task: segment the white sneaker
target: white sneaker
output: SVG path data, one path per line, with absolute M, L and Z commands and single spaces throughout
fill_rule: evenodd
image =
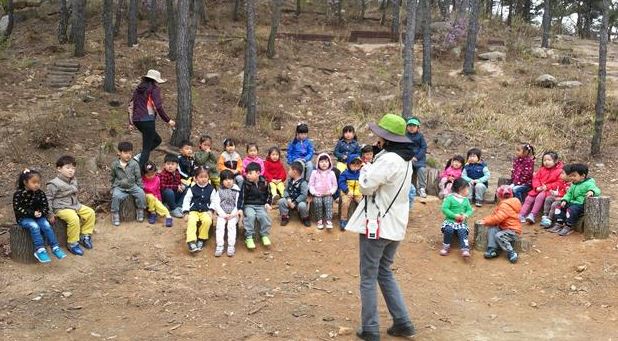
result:
M 219 257 L 222 256 L 222 255 L 224 251 L 224 246 L 222 245 L 217 245 L 215 251 L 215 257 Z
M 332 221 L 328 220 L 326 223 L 326 229 L 333 229 L 333 225 Z
M 420 188 L 418 191 L 420 197 L 422 198 L 426 198 L 427 196 L 426 192 L 424 188 Z
M 319 220 L 317 223 L 317 229 L 321 230 L 324 229 L 324 225 L 322 220 Z

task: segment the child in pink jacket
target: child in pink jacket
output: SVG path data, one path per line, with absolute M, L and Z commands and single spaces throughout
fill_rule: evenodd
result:
M 448 161 L 443 172 L 440 175 L 440 181 L 439 186 L 440 190 L 439 197 L 442 199 L 451 193 L 451 187 L 453 183 L 456 179 L 460 178 L 463 170 L 463 166 L 465 162 L 463 156 L 459 155 L 455 155 Z
M 162 202 L 161 193 L 161 185 L 159 176 L 157 173 L 157 166 L 149 160 L 144 167 L 144 174 L 142 178 L 143 187 L 146 197 L 146 201 L 148 213 L 148 222 L 151 224 L 155 224 L 157 220 L 157 214 L 165 217 L 165 227 L 172 227 L 173 221 L 169 211 Z
M 334 227 L 332 223 L 333 215 L 333 196 L 336 192 L 338 187 L 336 177 L 334 172 L 332 169 L 332 162 L 328 154 L 323 153 L 318 156 L 318 168 L 312 171 L 309 182 L 309 191 L 313 196 L 313 202 L 318 220 L 317 227 L 319 229 L 324 229 L 324 216 L 326 223 L 326 228 L 330 230 Z
M 246 148 L 247 153 L 244 159 L 242 160 L 243 164 L 243 175 L 246 175 L 246 170 L 247 166 L 251 163 L 256 163 L 260 166 L 261 172 L 260 170 L 260 175 L 264 175 L 265 168 L 264 165 L 264 160 L 258 155 L 259 149 L 256 143 L 248 143 Z

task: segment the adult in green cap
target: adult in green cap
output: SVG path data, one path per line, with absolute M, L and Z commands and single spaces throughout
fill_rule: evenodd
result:
M 360 285 L 360 292 L 362 309 L 361 314 L 362 323 L 356 335 L 363 340 L 380 340 L 379 316 L 377 306 L 377 285 L 379 284 L 394 323 L 386 332 L 393 336 L 412 336 L 416 332 L 409 316 L 405 302 L 391 268 L 398 246 L 405 236 L 408 220 L 409 204 L 407 195 L 411 185 L 409 180 L 412 173 L 411 160 L 413 156 L 409 147 L 410 140 L 406 136 L 406 121 L 398 115 L 385 114 L 377 124 L 371 122 L 368 126 L 377 137 L 376 146 L 382 149 L 375 157 L 373 163 L 365 165 L 361 170 L 359 178 L 360 189 L 364 197 L 346 226 L 346 230 L 359 233 Z

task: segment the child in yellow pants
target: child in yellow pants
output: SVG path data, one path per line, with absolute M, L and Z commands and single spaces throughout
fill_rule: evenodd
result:
M 173 221 L 169 211 L 162 202 L 161 193 L 161 183 L 160 178 L 157 173 L 157 166 L 149 160 L 144 167 L 144 174 L 142 178 L 143 188 L 146 195 L 146 203 L 148 214 L 148 221 L 151 225 L 156 223 L 157 219 L 157 215 L 165 217 L 165 227 L 172 227 Z
M 219 198 L 214 188 L 209 182 L 208 168 L 204 167 L 196 167 L 194 175 L 195 183 L 188 189 L 184 199 L 182 209 L 187 221 L 186 241 L 190 252 L 192 253 L 200 251 L 204 248 L 206 242 L 209 236 L 209 231 L 212 224 L 212 212 L 218 204 Z M 198 222 L 201 223 L 198 228 Z
M 341 230 L 344 230 L 347 224 L 349 217 L 349 208 L 353 199 L 358 204 L 362 198 L 362 194 L 360 190 L 359 176 L 362 165 L 362 161 L 359 157 L 355 157 L 349 161 L 347 169 L 343 172 L 341 174 L 338 180 L 338 184 L 342 200 L 341 204 L 340 225 Z

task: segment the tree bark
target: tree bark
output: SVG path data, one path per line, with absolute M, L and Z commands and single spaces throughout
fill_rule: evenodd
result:
M 59 19 L 58 28 L 57 30 L 58 40 L 60 44 L 65 44 L 68 40 L 67 34 L 70 17 L 67 4 L 67 0 L 60 0 Z
M 432 83 L 432 77 L 431 73 L 432 69 L 431 62 L 432 51 L 431 28 L 431 0 L 421 0 L 424 4 L 425 10 L 424 14 L 423 27 L 423 66 L 422 83 L 431 87 Z
M 200 0 L 196 2 L 197 9 L 199 16 L 200 20 L 199 21 L 204 25 L 206 25 L 208 21 L 207 10 L 205 0 Z
M 166 0 L 166 12 L 167 20 L 168 42 L 168 46 L 169 50 L 168 53 L 168 57 L 171 61 L 175 61 L 177 58 L 177 32 L 176 17 L 177 19 L 176 11 L 174 5 L 174 0 Z
M 485 9 L 487 17 L 491 19 L 493 15 L 494 0 L 486 0 L 486 4 L 485 2 L 486 7 Z
M 367 6 L 367 0 L 360 0 L 361 9 L 360 14 L 360 20 L 364 20 L 366 14 Z
M 295 14 L 296 16 L 300 16 L 301 12 L 301 1 L 303 0 L 296 0 L 296 7 Z
M 74 12 L 73 26 L 74 24 L 74 41 L 75 45 L 74 54 L 75 57 L 81 57 L 85 55 L 85 37 L 86 15 L 86 0 L 76 0 L 74 3 L 73 14 Z
M 151 34 L 153 34 L 157 32 L 159 23 L 158 22 L 157 4 L 157 0 L 150 0 L 149 3 L 150 8 L 149 9 L 149 30 Z
M 606 86 L 606 73 L 608 36 L 609 16 L 609 0 L 603 0 L 603 14 L 599 36 L 599 57 L 598 80 L 598 87 L 597 98 L 595 108 L 594 132 L 591 145 L 591 155 L 597 158 L 601 156 L 601 147 L 605 116 Z
M 120 31 L 123 16 L 123 12 L 125 5 L 125 0 L 118 0 L 116 9 L 114 25 L 114 37 L 117 37 Z
M 393 41 L 398 42 L 400 41 L 400 0 L 391 0 L 392 8 L 392 15 L 391 32 Z
M 386 15 L 389 2 L 389 0 L 384 0 L 381 5 L 380 9 L 382 12 L 380 23 L 381 26 L 384 26 L 386 22 Z
M 137 44 L 138 40 L 137 39 L 137 17 L 138 5 L 137 0 L 129 0 L 128 17 L 128 27 L 127 46 L 131 47 Z
M 113 32 L 114 34 L 113 19 L 113 0 L 103 0 L 103 12 L 102 19 L 104 30 L 105 60 L 105 68 L 104 91 L 110 93 L 115 92 L 115 67 L 114 44 L 114 39 Z
M 189 63 L 190 79 L 194 78 L 193 77 L 194 64 L 193 62 L 194 50 L 197 32 L 197 29 L 199 25 L 200 18 L 200 14 L 197 10 L 200 0 L 192 0 L 191 3 L 190 10 L 191 16 L 191 20 L 189 30 L 189 57 L 190 65 Z
M 5 40 L 9 38 L 13 30 L 14 24 L 14 5 L 13 0 L 8 0 L 6 8 L 7 12 L 8 20 L 7 27 L 3 37 L 0 40 L 1 41 Z
M 464 75 L 470 75 L 474 73 L 474 66 L 475 52 L 477 39 L 478 27 L 479 5 L 479 0 L 472 0 L 471 12 L 470 17 L 468 30 L 467 43 L 464 62 L 463 71 Z
M 585 204 L 585 213 L 583 218 L 581 218 L 583 221 L 584 229 L 583 233 L 586 240 L 593 239 L 607 239 L 610 234 L 609 216 L 610 208 L 610 198 L 606 196 L 599 197 L 591 197 L 586 199 Z
M 414 64 L 414 44 L 416 13 L 417 0 L 406 0 L 407 20 L 406 30 L 404 44 L 404 61 L 403 84 L 403 90 L 402 99 L 403 105 L 402 116 L 407 117 L 412 116 L 413 110 Z
M 190 59 L 190 47 L 191 3 L 194 0 L 177 0 L 178 18 L 177 36 L 178 40 L 176 68 L 177 86 L 177 113 L 176 128 L 171 139 L 171 144 L 177 146 L 184 140 L 189 140 L 190 136 L 192 119 L 192 95 L 190 70 L 192 61 Z
M 550 0 L 544 0 L 544 9 L 542 25 L 543 31 L 541 47 L 545 48 L 549 48 L 549 40 L 551 24 L 551 23 Z
M 442 19 L 442 20 L 446 21 L 448 19 L 449 15 L 449 7 L 448 0 L 437 0 L 437 1 Z
M 343 0 L 337 0 L 337 5 L 336 9 L 337 15 L 338 24 L 340 25 L 343 24 L 342 6 L 342 4 Z
M 241 0 L 234 0 L 233 12 L 232 15 L 233 21 L 237 21 L 239 20 L 240 4 Z
M 246 50 L 247 50 L 245 63 L 246 75 L 243 87 L 247 89 L 246 116 L 245 126 L 250 127 L 257 125 L 256 85 L 257 79 L 257 52 L 255 32 L 255 0 L 246 0 L 246 5 L 247 41 Z
M 276 36 L 278 28 L 280 22 L 281 12 L 282 0 L 272 0 L 272 10 L 271 29 L 268 41 L 267 52 L 267 57 L 272 59 L 276 54 Z

